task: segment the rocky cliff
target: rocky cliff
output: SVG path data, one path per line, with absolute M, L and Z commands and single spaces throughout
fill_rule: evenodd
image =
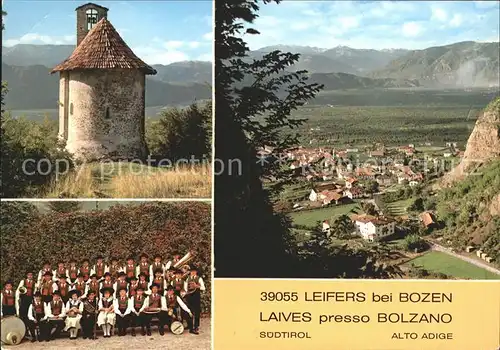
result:
M 447 186 L 456 181 L 464 178 L 480 166 L 489 162 L 495 159 L 500 159 L 500 97 L 496 97 L 485 109 L 476 122 L 475 126 L 468 140 L 463 158 L 460 164 L 443 178 L 443 184 Z

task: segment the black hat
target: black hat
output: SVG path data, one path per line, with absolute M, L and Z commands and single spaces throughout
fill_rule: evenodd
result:
M 64 264 L 64 262 L 61 258 L 61 260 L 58 260 L 57 264 Z
M 158 283 L 154 283 L 149 287 L 152 291 L 153 287 L 158 287 L 156 288 L 160 289 L 160 285 L 156 284 Z
M 51 265 L 49 261 L 44 261 L 42 265 L 44 266 L 47 265 Z
M 63 274 L 64 275 L 60 275 L 59 278 L 60 279 L 67 279 L 67 276 Z
M 123 288 L 119 288 L 117 292 L 117 293 L 121 293 L 119 292 L 122 291 L 122 290 L 126 292 L 127 292 L 127 289 L 122 287 Z
M 30 274 L 34 274 L 32 270 L 28 270 L 27 272 L 26 270 L 26 275 L 32 273 Z
M 104 275 L 104 277 L 109 276 L 111 276 L 111 273 L 109 272 L 105 272 L 107 273 L 104 273 L 103 277 Z
M 140 256 L 140 258 L 143 258 L 144 257 L 148 258 L 148 255 L 146 253 L 142 253 Z
M 160 258 L 161 260 L 162 256 L 161 254 L 155 254 L 154 256 L 155 260 L 156 258 Z
M 89 259 L 86 258 L 82 260 L 82 263 L 87 262 L 91 263 L 90 262 Z
M 77 294 L 78 297 L 82 296 L 81 295 L 81 291 L 79 290 L 75 290 L 77 289 L 69 291 L 69 298 L 71 298 L 73 294 Z
M 34 293 L 33 296 L 34 297 L 42 297 L 42 294 L 38 291 Z
M 140 272 L 138 276 L 139 277 L 143 276 L 146 277 L 148 276 L 143 272 Z
M 168 285 L 167 290 L 167 291 L 172 290 L 174 290 L 174 287 L 172 285 Z
M 137 280 L 137 277 L 133 276 L 129 278 L 130 281 L 135 280 Z
M 95 296 L 96 292 L 96 291 L 88 289 L 90 290 L 87 292 L 87 298 L 90 294 L 94 294 Z
M 5 282 L 4 286 L 10 284 L 12 286 L 13 286 L 13 282 L 10 280 L 9 280 Z
M 111 261 L 119 261 L 119 259 L 115 257 L 111 257 L 110 260 Z
M 121 270 L 118 274 L 118 277 L 122 276 L 126 276 L 126 273 L 122 271 Z
M 153 272 L 153 274 L 159 273 L 163 274 L 163 271 L 160 269 L 155 269 Z
M 70 259 L 69 263 L 76 263 L 77 261 L 73 258 L 71 259 Z
M 79 272 L 81 273 L 78 273 L 77 278 L 80 277 L 84 277 L 83 273 Z
M 197 267 L 193 266 L 191 266 L 190 269 L 190 271 L 197 271 L 198 272 L 199 271 Z
M 48 271 L 47 271 L 42 275 L 45 276 L 52 276 L 52 272 Z
M 101 288 L 100 293 L 105 294 L 105 292 L 109 292 L 110 294 L 114 294 L 114 289 L 110 287 L 103 287 L 105 288 Z
M 126 260 L 128 261 L 129 260 L 134 260 L 134 257 L 132 256 L 128 256 Z
M 139 286 L 136 288 L 136 291 L 140 290 L 144 291 L 145 289 L 143 287 Z
M 90 278 L 97 278 L 97 276 L 94 272 L 94 274 L 90 275 Z
M 53 291 L 52 295 L 59 295 L 60 297 L 61 294 L 59 290 L 55 290 L 57 291 Z
M 96 255 L 96 260 L 100 259 L 104 259 L 102 255 L 98 255 L 97 257 Z

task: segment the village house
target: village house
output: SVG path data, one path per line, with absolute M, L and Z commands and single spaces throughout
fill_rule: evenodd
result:
M 342 192 L 341 190 L 340 192 L 334 191 L 324 191 L 320 193 L 319 193 L 318 197 L 322 202 L 324 206 L 332 204 L 338 205 L 341 201 L 343 197 Z
M 382 186 L 389 186 L 393 185 L 395 181 L 394 180 L 391 176 L 385 175 L 380 175 L 376 177 L 376 179 L 377 183 Z
M 424 227 L 428 228 L 432 228 L 436 226 L 436 221 L 434 215 L 430 212 L 424 212 L 420 214 L 420 219 Z
M 357 234 L 361 235 L 365 240 L 372 242 L 388 236 L 394 234 L 395 230 L 395 221 L 391 219 L 383 217 L 377 217 L 368 215 L 355 215 L 351 218 L 355 225 Z
M 345 187 L 348 189 L 350 189 L 357 185 L 358 182 L 356 178 L 350 177 L 345 180 Z
M 329 221 L 325 220 L 324 222 L 323 220 L 322 227 L 322 232 L 329 233 L 330 233 L 330 228 Z
M 365 197 L 365 193 L 364 193 L 363 189 L 362 189 L 358 187 L 351 187 L 353 188 L 343 190 L 343 194 L 344 196 L 350 198 L 351 200 Z
M 371 151 L 370 154 L 371 157 L 384 157 L 385 155 L 385 151 L 383 150 L 374 150 L 376 151 Z

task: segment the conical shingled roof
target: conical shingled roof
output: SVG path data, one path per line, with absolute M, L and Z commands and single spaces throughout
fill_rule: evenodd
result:
M 135 55 L 120 36 L 113 26 L 106 18 L 102 18 L 89 32 L 81 43 L 77 47 L 69 58 L 55 67 L 51 72 L 87 69 L 111 69 L 115 68 L 128 69 L 138 69 L 147 74 L 153 75 L 157 73 L 155 69 L 148 65 Z

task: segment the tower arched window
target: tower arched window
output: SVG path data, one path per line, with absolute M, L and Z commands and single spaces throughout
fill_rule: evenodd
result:
M 105 115 L 105 119 L 110 119 L 110 107 L 106 107 Z
M 70 115 L 73 115 L 73 103 L 70 103 L 70 110 L 69 108 Z
M 87 11 L 86 9 L 87 26 L 87 30 L 90 30 L 98 21 L 98 14 L 97 10 L 93 9 L 88 9 Z

